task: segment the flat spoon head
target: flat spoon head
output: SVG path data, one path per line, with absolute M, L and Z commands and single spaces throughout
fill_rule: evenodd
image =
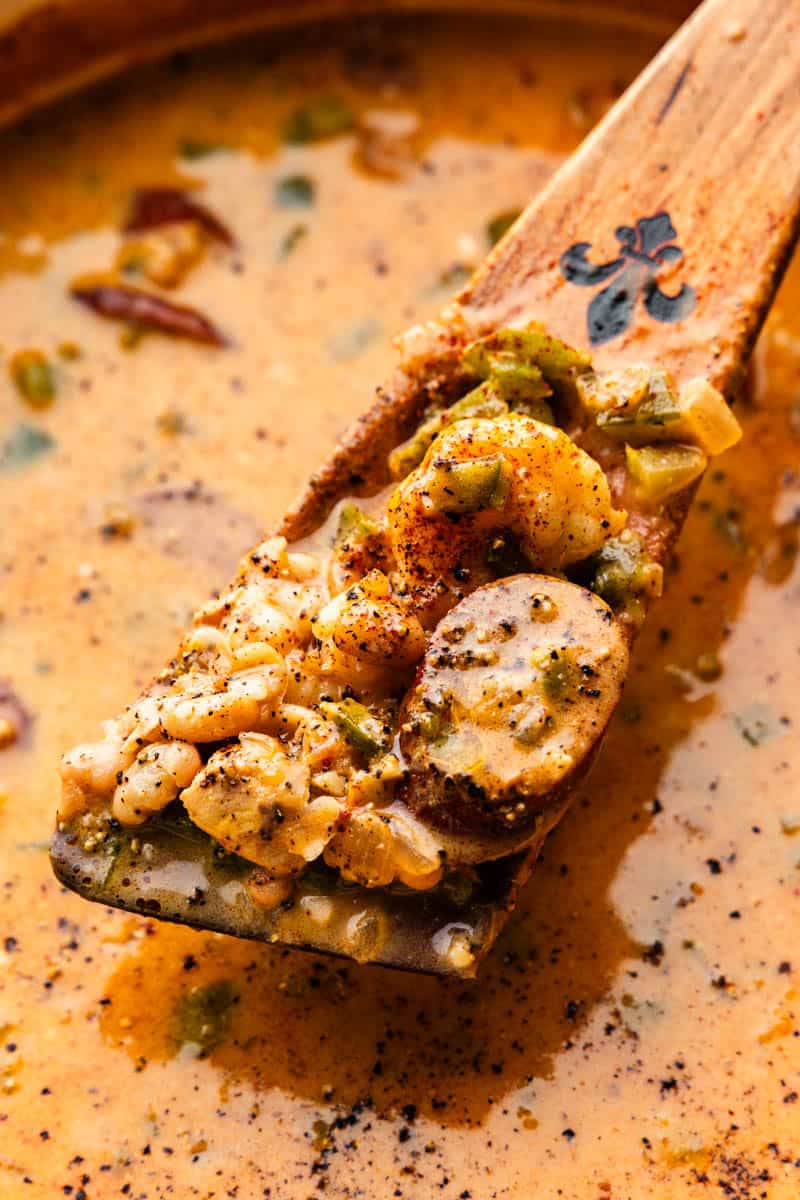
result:
M 460 335 L 538 320 L 567 341 L 591 349 L 598 368 L 642 361 L 660 364 L 681 380 L 702 374 L 728 392 L 735 387 L 797 235 L 800 192 L 800 9 L 788 0 L 706 0 L 516 223 L 446 314 Z M 468 895 L 456 895 L 439 886 L 429 892 L 374 890 L 343 885 L 336 872 L 315 866 L 301 880 L 292 908 L 270 913 L 252 902 L 243 883 L 243 860 L 215 853 L 213 842 L 189 822 L 178 804 L 148 822 L 146 839 L 123 829 L 106 856 L 85 854 L 68 828 L 57 831 L 52 852 L 55 871 L 65 885 L 92 899 L 130 910 L 243 936 L 440 974 L 472 975 L 504 925 L 547 834 L 568 806 L 566 795 L 553 802 L 526 852 L 478 866 Z M 318 527 L 335 502 L 361 487 L 374 491 L 387 482 L 386 454 L 412 431 L 430 399 L 424 382 L 399 370 L 375 405 L 315 477 L 280 529 L 292 541 Z M 679 531 L 693 491 L 691 486 L 664 514 L 656 559 L 663 561 Z
M 800 8 L 789 0 L 706 0 L 665 46 L 603 120 L 535 198 L 458 299 L 458 306 L 470 322 L 520 326 L 535 318 L 570 343 L 591 348 L 597 368 L 641 361 L 659 363 L 680 380 L 701 374 L 728 394 L 735 387 L 796 240 L 800 193 Z

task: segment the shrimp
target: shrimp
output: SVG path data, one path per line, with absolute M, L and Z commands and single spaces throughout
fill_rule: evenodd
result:
M 195 624 L 217 626 L 227 635 L 231 646 L 235 647 L 252 640 L 267 642 L 284 655 L 308 643 L 311 637 L 310 620 L 326 599 L 325 589 L 318 579 L 319 563 L 312 555 L 288 552 L 286 538 L 274 537 L 266 540 L 243 559 L 234 586 L 201 608 L 195 615 Z
M 392 595 L 388 579 L 382 572 L 373 569 L 356 584 L 334 598 L 312 621 L 315 636 L 322 641 L 335 659 L 343 657 L 342 672 L 347 682 L 347 660 L 352 659 L 392 673 L 413 666 L 424 654 L 426 643 L 424 631 L 417 617 L 407 610 L 407 606 Z
M 427 606 L 436 618 L 457 599 L 493 577 L 487 558 L 497 534 L 511 534 L 528 568 L 556 573 L 591 554 L 625 525 L 625 514 L 614 509 L 607 481 L 599 465 L 561 430 L 516 413 L 494 419 L 467 418 L 457 422 L 438 435 L 420 465 L 397 487 L 388 504 L 389 529 L 399 572 L 422 611 Z
M 195 747 L 185 742 L 173 741 L 150 744 L 141 750 L 134 761 L 122 774 L 113 796 L 112 815 L 124 825 L 134 825 L 142 823 L 153 813 L 161 810 L 174 800 L 180 790 L 188 785 L 202 767 L 202 761 Z
M 310 772 L 307 764 L 288 755 L 278 740 L 268 735 L 243 732 L 237 741 L 216 752 L 180 796 L 192 821 L 230 851 L 264 868 L 270 878 L 292 876 L 321 854 L 333 835 L 343 802 L 327 794 L 310 799 Z

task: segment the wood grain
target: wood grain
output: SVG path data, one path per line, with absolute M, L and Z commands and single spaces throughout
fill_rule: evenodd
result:
M 577 287 L 564 278 L 562 254 L 575 243 L 592 243 L 587 257 L 597 265 L 616 258 L 621 247 L 614 230 L 660 212 L 669 212 L 684 257 L 659 271 L 665 293 L 675 293 L 683 282 L 695 289 L 694 310 L 682 321 L 662 324 L 647 312 L 639 294 L 628 332 L 592 350 L 599 366 L 645 360 L 661 362 L 681 377 L 703 374 L 730 393 L 751 348 L 796 237 L 800 194 L 800 5 L 794 0 L 706 0 L 635 82 L 622 99 L 538 195 L 461 296 L 461 304 L 471 320 L 501 325 L 543 318 L 550 329 L 574 344 L 588 344 L 587 305 L 600 288 Z

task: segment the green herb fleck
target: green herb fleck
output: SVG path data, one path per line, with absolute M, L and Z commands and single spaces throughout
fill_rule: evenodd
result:
M 43 352 L 35 349 L 28 349 L 15 354 L 10 363 L 10 370 L 13 381 L 20 395 L 30 407 L 41 410 L 51 406 L 56 396 L 56 380 L 52 366 Z
M 283 127 L 283 140 L 289 144 L 300 145 L 326 139 L 352 130 L 355 125 L 355 117 L 351 109 L 341 98 L 334 96 L 318 98 L 292 111 L 288 116 Z
M 230 1027 L 231 1009 L 238 997 L 230 981 L 221 980 L 210 984 L 194 987 L 182 1000 L 177 1010 L 174 1027 L 176 1040 L 182 1045 L 196 1048 L 199 1055 L 207 1054 L 224 1039 Z
M 291 228 L 282 239 L 279 246 L 277 257 L 279 261 L 285 260 L 308 234 L 308 227 L 303 223 L 298 223 Z
M 344 504 L 340 510 L 334 544 L 338 547 L 349 545 L 355 541 L 365 540 L 377 532 L 377 525 L 363 511 L 358 505 L 351 502 Z
M 515 222 L 521 214 L 521 210 L 517 209 L 513 209 L 499 213 L 487 222 L 486 231 L 488 240 L 491 246 L 495 245 Z
M 279 178 L 274 187 L 274 200 L 277 205 L 283 208 L 311 207 L 314 200 L 314 184 L 308 176 L 299 174 Z
M 358 702 L 350 698 L 346 698 L 339 702 L 323 701 L 320 705 L 320 711 L 338 727 L 349 742 L 364 755 L 369 758 L 385 752 L 391 743 L 390 735 L 383 723 L 371 714 L 370 710 Z
M 664 570 L 650 558 L 642 541 L 631 530 L 625 530 L 619 536 L 607 540 L 601 548 L 589 561 L 593 574 L 589 580 L 589 587 L 614 608 L 626 612 L 634 623 L 639 624 L 644 615 L 644 598 L 660 596 Z
M 5 442 L 0 447 L 0 472 L 9 472 L 20 469 L 35 462 L 55 446 L 55 440 L 50 434 L 43 430 L 25 423 L 20 423 Z
M 471 391 L 448 408 L 436 410 L 422 423 L 412 437 L 395 448 L 389 456 L 389 467 L 394 479 L 403 478 L 421 462 L 430 446 L 441 432 L 455 422 L 465 418 L 476 418 L 493 419 L 508 413 L 508 405 L 492 383 L 484 383 Z
M 221 143 L 217 143 L 206 140 L 188 137 L 180 140 L 178 147 L 179 156 L 188 161 L 194 161 L 201 160 L 216 153 L 225 151 L 227 147 Z

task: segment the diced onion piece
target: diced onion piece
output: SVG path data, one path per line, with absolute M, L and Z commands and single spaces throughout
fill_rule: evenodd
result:
M 628 471 L 650 501 L 660 503 L 696 480 L 703 472 L 707 464 L 707 456 L 696 446 L 671 444 L 646 446 L 638 449 L 626 444 L 626 460 Z
M 701 376 L 688 381 L 681 390 L 679 400 L 681 416 L 679 425 L 675 431 L 679 437 L 686 438 L 696 444 L 709 456 L 718 455 L 738 442 L 742 435 L 741 426 L 721 393 Z

